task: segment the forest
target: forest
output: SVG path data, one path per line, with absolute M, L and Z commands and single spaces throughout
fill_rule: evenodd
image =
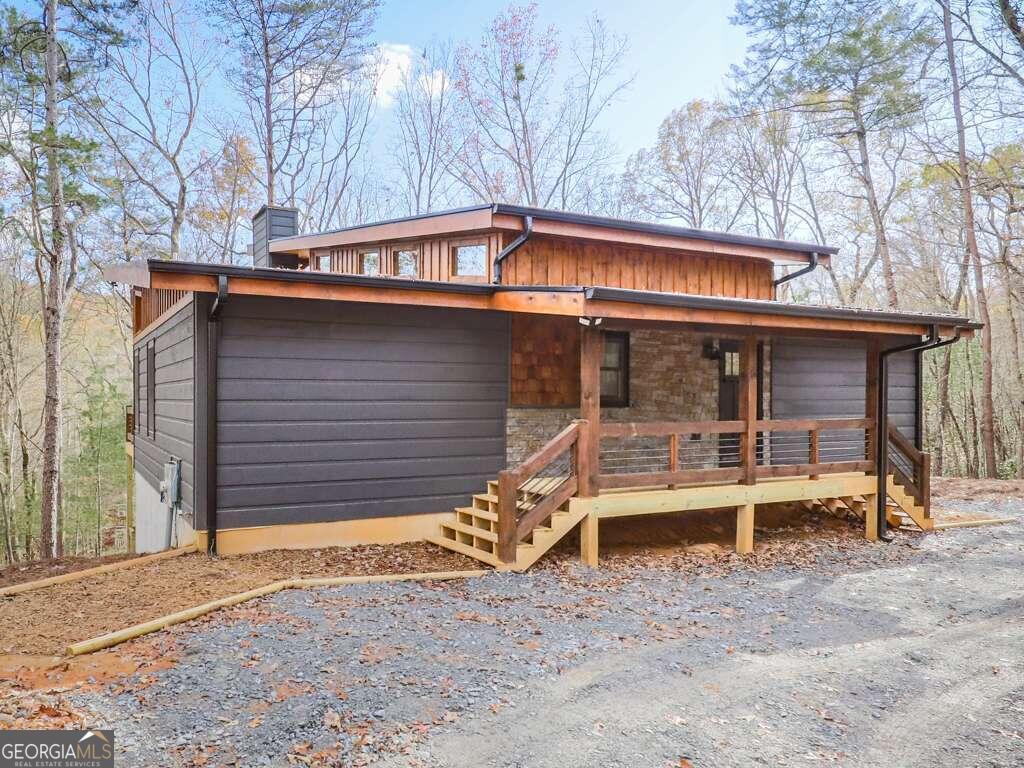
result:
M 625 68 L 626 51 L 645 42 L 623 37 L 595 14 L 569 30 L 546 24 L 542 5 L 508 6 L 473 37 L 438 41 L 401 58 L 375 40 L 378 0 L 20 0 L 0 13 L 0 562 L 123 551 L 126 508 L 125 407 L 130 402 L 131 328 L 127 293 L 99 276 L 107 264 L 146 258 L 248 263 L 249 217 L 264 202 L 298 207 L 301 231 L 316 231 L 491 200 L 839 246 L 833 265 L 787 288 L 786 301 L 966 314 L 986 325 L 973 339 L 925 356 L 925 444 L 937 475 L 1024 478 L 1024 135 L 1024 4 L 1018 0 L 842 0 L 738 0 L 730 16 L 750 43 L 722 89 L 687 103 L 670 103 L 671 75 L 666 73 L 664 118 L 649 146 L 624 156 L 607 136 L 607 110 L 628 92 L 636 76 Z

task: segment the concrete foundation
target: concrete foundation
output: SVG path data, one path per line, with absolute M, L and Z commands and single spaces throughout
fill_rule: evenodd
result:
M 135 528 L 135 553 L 145 553 L 158 551 L 173 547 L 189 546 L 195 543 L 195 532 L 191 524 L 179 514 L 176 515 L 175 525 L 168 545 L 168 507 L 160 499 L 159 491 L 153 487 L 143 475 L 136 471 L 134 476 Z

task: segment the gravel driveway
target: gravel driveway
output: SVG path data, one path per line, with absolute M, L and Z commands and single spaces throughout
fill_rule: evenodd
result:
M 172 631 L 174 666 L 100 691 L 72 694 L 73 703 L 115 730 L 125 766 L 239 765 L 530 766 L 821 766 L 1020 766 L 1024 760 L 1024 516 L 1012 524 L 927 535 L 899 534 L 889 546 L 857 542 L 817 548 L 814 566 L 728 567 L 698 571 L 636 566 L 591 570 L 565 559 L 521 575 L 495 573 L 465 582 L 378 585 L 283 593 Z M 984 505 L 992 515 L 1022 515 L 1021 502 L 999 501 Z

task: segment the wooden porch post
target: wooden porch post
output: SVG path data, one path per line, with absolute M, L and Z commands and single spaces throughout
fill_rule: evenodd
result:
M 865 404 L 865 416 L 872 424 L 867 433 L 865 442 L 866 460 L 872 464 L 871 474 L 875 474 L 886 469 L 876 467 L 878 439 L 887 439 L 887 432 L 886 425 L 878 423 L 879 373 L 879 357 L 880 347 L 878 338 L 872 337 L 867 344 Z
M 745 422 L 744 432 L 740 435 L 740 464 L 744 474 L 740 483 L 750 485 L 756 484 L 757 460 L 757 432 L 755 426 L 758 411 L 757 406 L 757 338 L 752 334 L 743 339 L 740 358 L 739 420 Z
M 870 541 L 877 541 L 879 537 L 878 526 L 878 517 L 876 513 L 877 507 L 877 496 L 874 494 L 864 495 L 865 501 L 865 538 Z
M 592 497 L 598 494 L 598 482 L 600 447 L 600 365 L 603 352 L 603 335 L 596 326 L 581 326 L 580 367 L 580 391 L 581 397 L 580 418 L 586 422 L 580 432 L 580 443 L 578 453 L 578 492 L 581 497 Z

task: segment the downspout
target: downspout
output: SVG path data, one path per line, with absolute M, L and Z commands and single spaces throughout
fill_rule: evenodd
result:
M 208 316 L 206 412 L 207 431 L 206 462 L 207 468 L 206 479 L 207 553 L 212 556 L 217 555 L 217 476 L 217 451 L 218 439 L 217 420 L 219 337 L 219 317 L 228 299 L 228 277 L 222 274 L 218 276 L 218 287 L 216 296 Z
M 927 340 L 908 344 L 883 350 L 879 353 L 878 370 L 878 390 L 876 417 L 877 428 L 875 465 L 876 471 L 876 504 L 877 526 L 879 538 L 884 541 L 889 542 L 893 539 L 886 535 L 887 527 L 886 509 L 887 505 L 888 449 L 888 383 L 887 360 L 890 355 L 906 352 L 915 352 L 918 357 L 924 352 L 957 342 L 961 335 L 961 329 L 957 328 L 954 336 L 947 339 L 940 339 L 937 325 L 932 325 Z M 919 389 L 916 397 L 921 398 Z
M 773 287 L 777 287 L 796 278 L 813 271 L 819 266 L 819 254 L 816 252 L 812 252 L 807 266 L 796 271 L 784 275 L 777 279 L 773 280 Z
M 493 262 L 493 284 L 501 284 L 501 269 L 503 261 L 527 241 L 532 233 L 533 227 L 533 215 L 526 215 L 524 218 L 524 231 L 498 253 Z

